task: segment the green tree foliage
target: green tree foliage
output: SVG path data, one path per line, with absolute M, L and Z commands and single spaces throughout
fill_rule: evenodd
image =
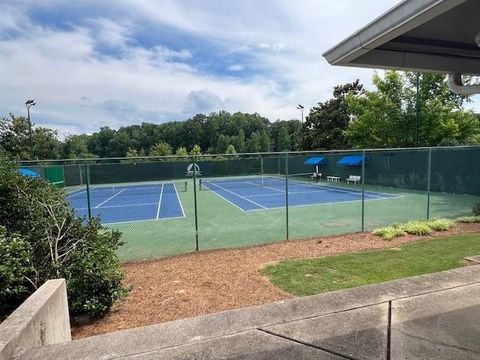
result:
M 230 144 L 230 146 L 229 144 L 226 150 L 226 154 L 235 154 L 237 153 L 235 148 L 234 145 Z
M 220 135 L 218 138 L 216 145 L 216 153 L 219 154 L 225 154 L 227 148 L 230 142 L 230 137 L 227 136 L 223 134 L 220 134 Z
M 150 148 L 149 155 L 152 156 L 167 156 L 172 155 L 172 147 L 167 143 L 162 141 L 156 144 Z
M 58 140 L 57 131 L 45 128 L 40 127 L 36 127 L 33 131 L 33 148 L 34 158 L 39 159 L 55 159 L 60 157 L 62 149 L 62 143 Z
M 128 148 L 126 153 L 126 157 L 131 157 L 131 158 L 135 157 L 139 157 L 144 156 L 143 150 L 140 150 L 140 151 L 134 148 Z
M 288 124 L 285 122 L 276 122 L 274 125 L 274 131 L 272 131 L 274 136 L 274 143 L 275 151 L 287 151 L 291 150 L 290 135 L 288 131 Z
M 322 103 L 318 103 L 310 112 L 306 119 L 304 130 L 304 147 L 311 150 L 322 149 L 345 149 L 350 147 L 349 142 L 344 133 L 349 123 L 351 114 L 346 99 L 348 94 L 354 95 L 359 94 L 363 87 L 357 79 L 355 82 L 334 87 L 333 98 Z
M 262 152 L 269 152 L 270 150 L 270 138 L 266 131 L 265 130 L 261 132 L 260 139 L 260 147 Z
M 261 137 L 259 133 L 255 132 L 254 131 L 251 135 L 250 139 L 248 139 L 247 144 L 247 152 L 256 153 L 254 152 L 259 152 L 262 150 Z
M 239 129 L 237 135 L 232 137 L 231 138 L 232 146 L 233 144 L 237 151 L 241 153 L 244 152 L 245 148 L 245 133 L 243 129 Z
M 66 137 L 63 143 L 62 157 L 65 158 L 75 159 L 76 158 L 80 159 L 87 158 L 94 158 L 98 156 L 89 152 L 88 147 L 89 136 L 84 134 L 80 135 L 73 135 Z
M 28 119 L 24 117 L 17 117 L 10 113 L 9 117 L 4 117 L 0 119 L 0 146 L 6 151 L 7 151 L 12 158 L 21 160 L 25 160 L 31 158 L 31 149 L 29 141 L 29 128 Z
M 187 156 L 188 154 L 188 153 L 187 149 L 183 146 L 182 146 L 178 148 L 177 147 L 175 154 L 175 155 L 182 156 Z
M 199 145 L 197 144 L 195 144 L 192 149 L 191 148 L 190 155 L 196 156 L 194 155 L 202 155 L 202 151 Z
M 377 91 L 366 91 L 356 94 L 351 94 L 346 98 L 354 120 L 349 125 L 345 135 L 354 147 L 374 148 L 379 147 L 410 147 L 416 145 L 416 75 L 409 73 L 404 74 L 388 70 L 383 78 L 376 73 L 372 79 Z M 480 123 L 473 113 L 462 109 L 462 105 L 467 98 L 452 93 L 448 88 L 444 75 L 434 74 L 422 74 L 419 81 L 418 112 L 418 146 L 429 146 L 478 143 L 480 132 Z
M 102 228 L 98 219 L 85 221 L 75 215 L 62 190 L 50 185 L 42 179 L 30 178 L 20 175 L 15 167 L 2 157 L 0 157 L 0 250 L 1 265 L 8 267 L 0 269 L 0 277 L 5 276 L 11 278 L 7 283 L 10 290 L 5 290 L 3 281 L 0 292 L 0 297 L 5 298 L 4 290 L 14 295 L 3 305 L 2 309 L 10 308 L 21 301 L 48 279 L 61 277 L 66 278 L 69 297 L 69 308 L 72 313 L 86 313 L 93 317 L 105 314 L 110 308 L 115 300 L 125 292 L 121 284 L 123 274 L 115 252 L 121 244 L 119 231 Z
M 0 118 L 0 147 L 7 151 L 12 158 L 20 160 L 32 159 L 55 159 L 60 157 L 61 153 L 61 143 L 58 139 L 56 131 L 47 128 L 39 127 L 32 128 L 31 141 L 33 148 L 30 145 L 30 135 L 28 119 L 24 117 L 16 117 L 10 113 L 9 117 Z

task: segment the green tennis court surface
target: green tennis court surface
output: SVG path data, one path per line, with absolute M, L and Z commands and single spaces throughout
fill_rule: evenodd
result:
M 269 243 L 285 240 L 324 236 L 369 230 L 385 225 L 419 219 L 463 216 L 471 213 L 473 205 L 480 200 L 480 168 L 477 164 L 480 154 L 480 146 L 361 150 L 223 155 L 180 156 L 160 158 L 64 160 L 52 161 L 21 162 L 20 167 L 34 172 L 57 186 L 65 186 L 70 202 L 79 215 L 100 216 L 104 225 L 121 230 L 125 244 L 119 251 L 120 258 L 125 261 L 159 258 L 199 250 L 236 247 Z
M 198 217 L 198 241 L 200 250 L 235 247 L 271 243 L 286 239 L 286 213 L 285 208 L 246 212 L 232 205 L 213 191 L 197 191 Z M 179 197 L 185 212 L 185 218 L 177 219 L 168 222 L 146 221 L 137 223 L 119 224 L 111 226 L 122 231 L 125 245 L 120 248 L 119 255 L 123 261 L 131 261 L 156 258 L 195 251 L 196 245 L 193 188 L 193 183 L 188 183 L 188 192 L 179 192 Z M 361 231 L 362 216 L 361 201 L 332 203 L 289 208 L 289 239 L 295 239 L 323 236 Z M 366 186 L 367 191 L 394 195 L 394 197 L 365 202 L 365 229 L 369 230 L 384 225 L 416 219 L 426 218 L 427 210 L 427 195 L 423 192 L 384 187 Z M 430 197 L 430 217 L 450 217 L 470 214 L 472 206 L 480 198 L 475 196 L 438 193 L 432 193 Z M 344 188 L 354 190 L 359 187 L 344 185 Z

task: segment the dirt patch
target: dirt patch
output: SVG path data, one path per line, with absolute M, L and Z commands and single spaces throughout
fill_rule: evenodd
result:
M 126 272 L 125 284 L 132 288 L 128 298 L 117 303 L 107 317 L 87 325 L 78 326 L 73 329 L 73 338 L 80 338 L 126 329 L 238 308 L 262 304 L 294 297 L 274 287 L 258 270 L 269 264 L 287 259 L 316 257 L 370 249 L 397 248 L 401 245 L 433 238 L 461 233 L 480 232 L 480 224 L 460 224 L 447 232 L 435 233 L 428 237 L 406 236 L 387 241 L 367 233 L 358 233 L 339 236 L 304 240 L 288 241 L 279 243 L 246 248 L 209 251 L 157 260 L 123 264 Z

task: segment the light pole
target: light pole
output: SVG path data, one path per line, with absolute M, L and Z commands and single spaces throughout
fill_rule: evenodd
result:
M 28 117 L 29 135 L 29 144 L 31 156 L 32 160 L 34 156 L 33 146 L 32 129 L 32 126 L 30 114 L 30 107 L 35 106 L 36 104 L 35 100 L 31 99 L 29 101 L 28 99 L 25 103 L 27 110 Z
M 303 125 L 304 115 L 304 105 L 303 107 L 300 103 L 297 107 L 297 110 L 298 108 L 301 112 L 301 122 Z
M 303 149 L 304 145 L 304 131 L 303 127 L 304 113 L 304 106 L 300 104 L 298 104 L 297 109 L 301 111 L 301 144 L 299 145 L 300 149 Z

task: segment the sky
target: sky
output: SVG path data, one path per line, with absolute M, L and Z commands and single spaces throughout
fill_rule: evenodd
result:
M 61 136 L 93 132 L 104 126 L 117 127 L 145 122 L 161 123 L 176 120 L 184 120 L 198 113 L 207 113 L 219 111 L 258 113 L 271 120 L 300 118 L 297 104 L 305 105 L 306 110 L 331 97 L 333 86 L 360 79 L 369 89 L 373 70 L 330 66 L 321 54 L 396 4 L 400 0 L 231 0 L 227 1 L 211 0 L 0 0 L 0 117 L 8 114 L 25 115 L 25 100 L 34 98 L 38 104 L 32 109 L 32 121 L 37 125 L 57 129 Z M 480 110 L 476 99 L 470 106 Z

